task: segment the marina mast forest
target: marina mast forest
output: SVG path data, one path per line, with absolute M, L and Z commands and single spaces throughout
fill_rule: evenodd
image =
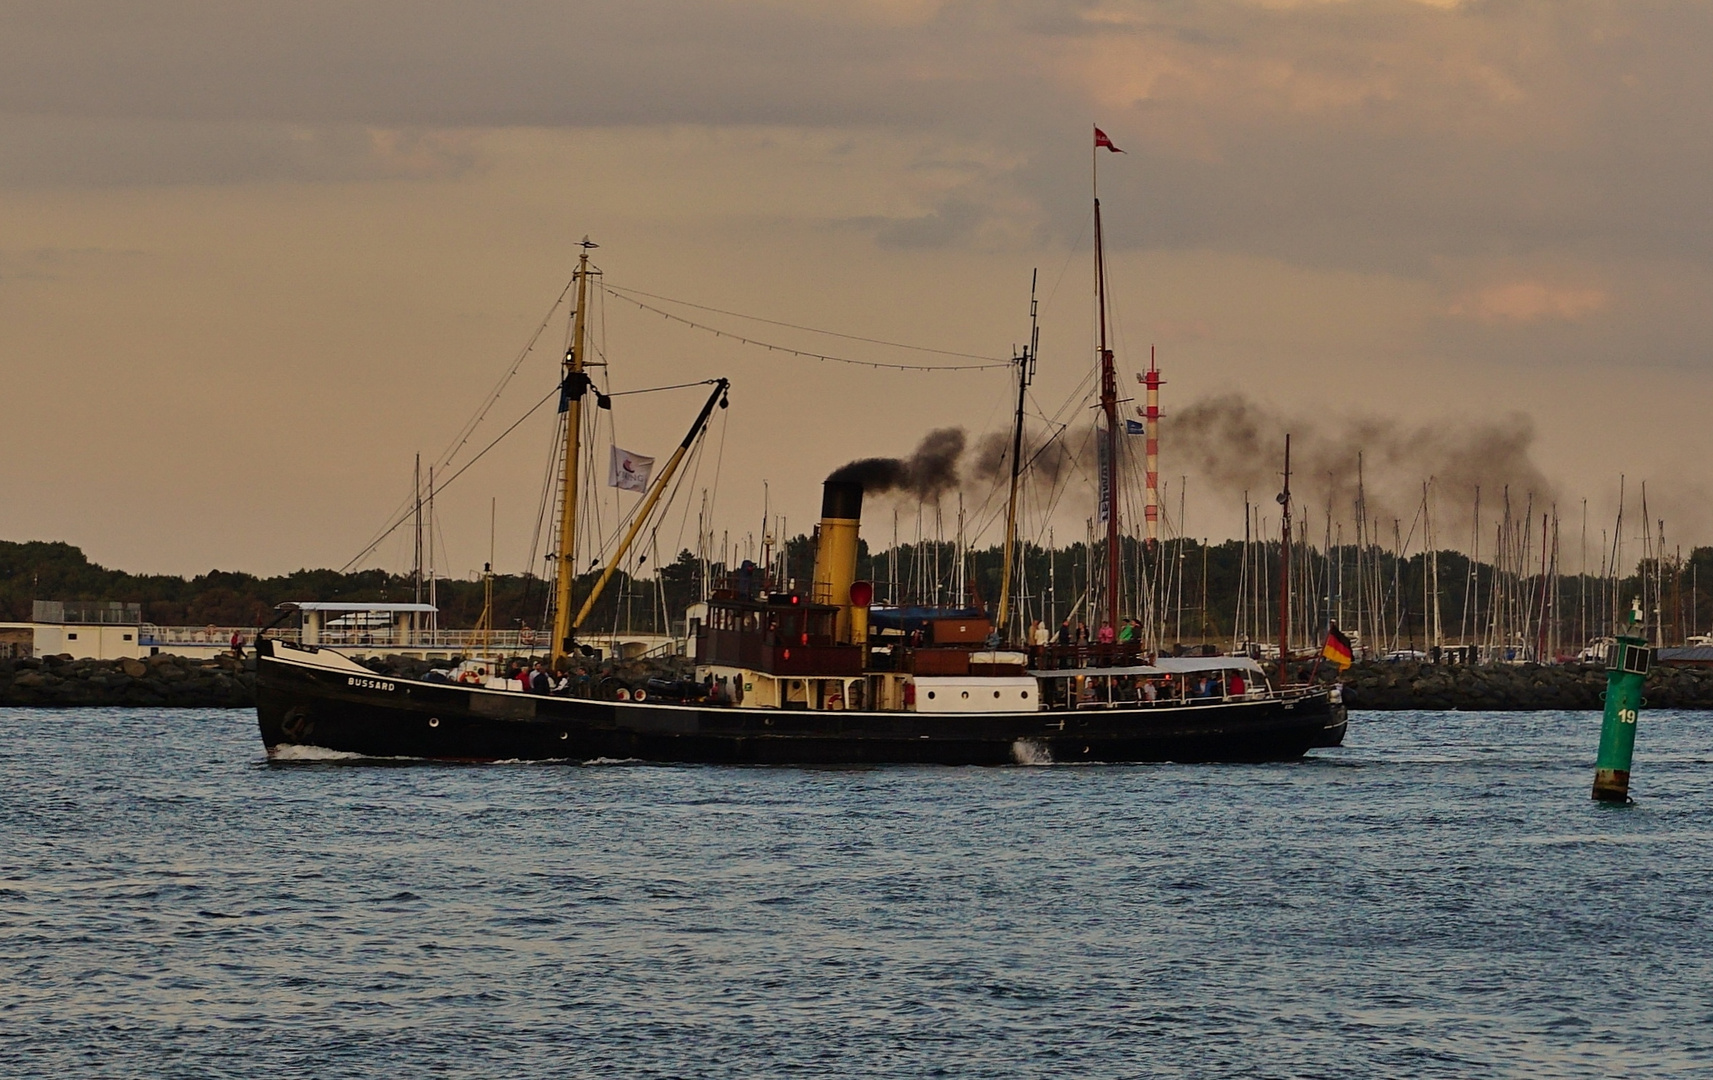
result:
M 1333 620 L 1374 653 L 1467 645 L 1484 659 L 1575 657 L 1589 641 L 1605 637 L 1639 598 L 1656 644 L 1678 644 L 1703 633 L 1713 617 L 1713 546 L 1660 556 L 1651 551 L 1618 573 L 1597 564 L 1594 573 L 1573 573 L 1549 538 L 1543 558 L 1538 535 L 1494 561 L 1447 549 L 1401 557 L 1384 546 L 1292 544 L 1290 571 L 1293 651 L 1314 648 Z M 412 599 L 420 586 L 416 574 L 372 569 L 348 573 L 312 569 L 271 577 L 218 569 L 193 577 L 133 574 L 92 563 L 78 547 L 59 542 L 0 542 L 0 620 L 27 620 L 35 599 L 114 601 L 139 604 L 145 621 L 160 625 L 261 626 L 272 619 L 276 604 L 307 599 L 386 602 Z M 1143 595 L 1124 597 L 1123 607 L 1144 623 L 1162 651 L 1205 646 L 1232 651 L 1253 643 L 1277 644 L 1279 541 L 1170 539 L 1151 545 L 1127 538 L 1122 549 Z M 746 556 L 767 568 L 782 587 L 806 588 L 814 557 L 813 537 L 798 534 L 774 550 L 735 546 L 723 556 L 684 550 L 658 570 L 645 562 L 617 571 L 591 618 L 591 627 L 668 633 L 681 626 L 688 609 L 740 567 Z M 997 598 L 1003 554 L 998 545 L 961 550 L 955 542 L 932 540 L 877 549 L 861 544 L 858 573 L 875 583 L 876 604 L 988 609 Z M 1022 544 L 1012 638 L 1037 619 L 1054 631 L 1066 620 L 1095 629 L 1087 604 L 1088 582 L 1102 580 L 1101 548 L 1081 541 L 1053 549 Z M 536 575 L 494 574 L 495 628 L 540 627 L 552 584 Z M 433 581 L 443 627 L 471 626 L 484 608 L 484 582 L 477 576 Z M 586 595 L 599 570 L 580 576 L 577 595 Z

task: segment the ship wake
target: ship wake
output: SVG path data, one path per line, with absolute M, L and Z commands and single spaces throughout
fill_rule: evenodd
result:
M 1030 739 L 1016 739 L 1012 745 L 1012 755 L 1016 764 L 1026 766 L 1037 766 L 1054 764 L 1049 747 L 1041 741 Z

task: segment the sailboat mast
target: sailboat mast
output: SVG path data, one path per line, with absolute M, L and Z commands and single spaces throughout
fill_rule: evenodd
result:
M 1119 527 L 1117 482 L 1118 466 L 1116 374 L 1113 353 L 1108 344 L 1108 318 L 1104 242 L 1100 202 L 1097 196 L 1094 203 L 1101 382 L 1100 402 L 1105 418 L 1105 459 L 1101 477 L 1102 514 L 1106 529 L 1107 553 L 1107 625 L 1116 630 L 1119 623 L 1120 591 Z
M 414 501 L 414 555 L 413 560 L 414 602 L 418 604 L 422 603 L 423 579 L 423 510 L 420 453 L 416 453 L 413 475 Z
M 1277 498 L 1282 508 L 1282 518 L 1279 584 L 1279 675 L 1281 685 L 1288 681 L 1287 663 L 1289 659 L 1290 641 L 1290 561 L 1292 530 L 1290 480 L 1290 433 L 1285 435 L 1284 480 L 1283 490 Z
M 1030 310 L 1031 328 L 1030 341 L 1018 358 L 1018 392 L 1014 426 L 1010 481 L 1001 585 L 997 612 L 996 627 L 1002 636 L 1007 634 L 1016 540 L 1016 527 L 1026 393 L 1034 372 L 1038 342 L 1037 268 L 1032 274 Z
M 431 632 L 438 633 L 437 578 L 435 556 L 435 519 L 434 515 L 435 471 L 431 464 L 428 474 L 427 503 L 427 555 L 428 577 L 428 602 L 432 610 L 428 613 L 429 628 Z
M 589 282 L 589 251 L 596 246 L 586 237 L 582 240 L 576 277 L 577 291 L 572 338 L 563 363 L 562 408 L 566 415 L 561 473 L 562 480 L 553 634 L 550 663 L 555 666 L 572 651 L 572 592 L 576 574 L 575 536 L 579 477 L 581 403 L 590 378 L 584 373 Z

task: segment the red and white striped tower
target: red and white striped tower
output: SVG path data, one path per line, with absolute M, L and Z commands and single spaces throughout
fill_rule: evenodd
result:
M 1154 349 L 1150 347 L 1150 368 L 1146 374 L 1136 376 L 1146 389 L 1146 405 L 1142 412 L 1146 426 L 1146 501 L 1145 505 L 1146 539 L 1150 546 L 1158 541 L 1159 494 L 1158 489 L 1158 427 L 1161 416 L 1159 405 L 1159 388 L 1163 382 L 1155 364 Z

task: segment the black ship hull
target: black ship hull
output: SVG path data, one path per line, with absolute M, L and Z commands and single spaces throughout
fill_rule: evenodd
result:
M 1345 708 L 1324 691 L 1224 703 L 1017 713 L 943 713 L 782 710 L 586 700 L 396 679 L 297 661 L 270 642 L 260 642 L 258 666 L 258 722 L 270 758 L 314 757 L 316 751 L 372 757 L 467 761 L 524 760 L 640 760 L 653 762 L 804 765 L 911 763 L 974 765 L 1058 762 L 1254 762 L 1295 760 L 1312 748 L 1340 745 L 1345 729 Z

